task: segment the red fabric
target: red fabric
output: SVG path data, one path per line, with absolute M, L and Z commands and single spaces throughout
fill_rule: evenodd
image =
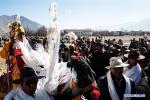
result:
M 25 63 L 24 63 L 23 59 L 19 56 L 17 56 L 16 58 L 18 69 L 19 67 L 19 70 L 23 67 Z
M 14 52 L 14 56 L 18 56 L 22 55 L 21 49 L 15 49 Z
M 94 84 L 91 84 L 90 86 L 92 90 L 91 95 L 92 100 L 100 100 L 101 94 L 99 93 L 101 92 L 97 90 L 97 88 L 96 84 L 92 83 Z
M 80 60 L 80 56 L 76 56 L 76 60 L 80 61 L 78 60 Z
M 92 90 L 97 89 L 96 84 L 91 84 L 91 88 Z
M 91 96 L 92 100 L 99 100 L 101 96 L 100 92 L 98 90 L 94 90 L 91 92 Z

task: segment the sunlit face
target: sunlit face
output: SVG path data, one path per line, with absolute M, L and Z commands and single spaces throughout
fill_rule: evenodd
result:
M 119 67 L 117 68 L 111 68 L 110 70 L 113 75 L 118 78 L 120 78 L 122 75 L 123 71 L 123 67 Z
M 139 52 L 141 53 L 139 54 L 143 55 L 148 52 L 144 50 Z
M 35 93 L 37 86 L 38 79 L 36 78 L 25 78 L 24 80 L 23 78 L 22 84 L 22 88 L 24 92 L 31 96 L 33 96 Z
M 128 58 L 128 64 L 129 62 L 130 66 L 134 66 L 136 63 L 136 59 L 130 58 Z
M 17 34 L 17 38 L 18 40 L 22 40 L 24 36 L 24 34 Z
M 96 48 L 99 52 L 100 51 L 102 50 L 102 46 L 96 46 Z

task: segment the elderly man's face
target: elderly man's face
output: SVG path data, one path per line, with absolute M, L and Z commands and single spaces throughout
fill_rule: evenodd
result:
M 113 75 L 118 78 L 122 77 L 123 69 L 123 67 L 118 67 L 120 68 L 111 68 L 110 70 Z
M 38 79 L 36 78 L 25 78 L 24 80 L 23 78 L 22 87 L 23 91 L 29 95 L 32 96 L 34 95 L 36 90 L 37 86 Z

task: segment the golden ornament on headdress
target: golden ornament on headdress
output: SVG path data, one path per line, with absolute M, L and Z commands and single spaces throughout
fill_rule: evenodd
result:
M 18 33 L 24 33 L 25 31 L 23 27 L 19 27 L 17 30 Z

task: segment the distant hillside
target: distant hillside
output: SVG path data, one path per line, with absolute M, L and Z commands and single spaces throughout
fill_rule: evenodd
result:
M 4 32 L 3 31 L 0 27 L 0 36 L 2 36 Z
M 150 31 L 150 19 L 145 19 L 137 22 L 133 22 L 124 24 L 121 26 L 119 27 L 122 28 L 129 30 L 134 30 L 138 31 L 139 30 L 146 31 Z
M 0 33 L 3 33 L 3 31 L 0 27 Z
M 23 16 L 20 16 L 20 19 L 21 23 L 23 26 L 24 27 L 29 29 L 35 31 L 42 27 L 44 25 L 40 25 L 40 24 L 29 19 Z M 3 32 L 7 33 L 9 30 L 8 31 L 7 25 L 8 21 L 10 21 L 14 22 L 16 19 L 17 15 L 7 16 L 8 15 L 3 15 L 1 16 L 0 17 L 0 28 Z
M 95 28 L 98 30 L 102 30 L 117 31 L 122 31 L 126 30 L 131 31 L 140 31 L 138 30 L 146 31 L 150 31 L 150 19 L 145 19 L 140 21 L 134 22 L 129 22 L 124 24 L 109 26 L 102 26 Z

